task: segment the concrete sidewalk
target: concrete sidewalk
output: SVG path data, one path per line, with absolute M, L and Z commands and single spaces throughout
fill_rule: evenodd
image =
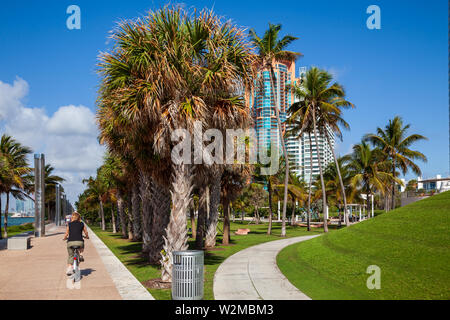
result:
M 301 292 L 289 282 L 279 269 L 276 262 L 276 255 L 286 246 L 299 242 L 311 239 L 320 235 L 291 238 L 269 242 L 254 246 L 240 251 L 226 259 L 219 267 L 215 273 L 213 286 L 214 294 L 216 300 L 310 300 L 310 298 Z
M 113 300 L 126 299 L 117 288 L 117 283 L 123 283 L 128 280 L 131 284 L 136 285 L 128 275 L 123 278 L 113 280 L 107 269 L 117 269 L 126 268 L 119 262 L 109 257 L 105 258 L 113 262 L 107 268 L 99 252 L 107 254 L 109 249 L 96 250 L 94 243 L 98 244 L 99 239 L 90 231 L 90 239 L 85 240 L 85 251 L 83 255 L 86 260 L 80 264 L 82 276 L 79 286 L 71 287 L 69 277 L 65 274 L 67 261 L 67 255 L 66 242 L 62 240 L 66 227 L 55 227 L 54 225 L 47 228 L 46 236 L 42 238 L 31 238 L 32 249 L 19 251 L 0 250 L 0 300 L 10 299 L 69 300 L 83 299 L 90 300 Z M 150 294 L 144 289 L 148 295 L 140 299 L 152 298 Z M 135 282 L 139 283 L 134 277 Z

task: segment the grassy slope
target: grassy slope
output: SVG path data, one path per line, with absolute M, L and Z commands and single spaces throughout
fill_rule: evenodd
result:
M 205 254 L 205 278 L 204 299 L 210 300 L 214 299 L 213 292 L 213 282 L 214 274 L 219 265 L 228 257 L 237 252 L 250 246 L 269 241 L 280 239 L 280 232 L 281 226 L 278 224 L 274 224 L 273 231 L 274 235 L 266 236 L 267 224 L 255 225 L 237 221 L 231 224 L 232 233 L 239 228 L 248 228 L 252 231 L 246 236 L 237 236 L 233 234 L 230 246 L 218 246 L 218 250 L 207 251 Z M 139 255 L 141 248 L 141 243 L 137 242 L 132 242 L 120 238 L 120 235 L 102 231 L 98 227 L 90 226 L 91 228 L 110 249 L 124 264 L 137 279 L 140 282 L 151 279 L 160 277 L 160 272 L 158 267 L 150 265 L 146 262 L 146 258 Z M 309 233 L 303 228 L 297 227 L 295 228 L 287 227 L 287 236 L 290 237 L 314 234 L 322 232 L 322 229 L 316 230 Z M 150 293 L 157 299 L 171 299 L 171 295 L 170 290 L 154 289 L 149 289 Z M 219 230 L 218 241 L 221 242 L 221 233 Z M 193 246 L 192 238 L 188 240 L 191 247 Z
M 278 266 L 287 278 L 298 288 L 313 299 L 450 299 L 450 192 L 446 192 L 395 210 L 359 224 L 304 242 L 287 247 L 277 257 Z M 369 275 L 365 271 L 369 265 L 378 265 L 381 269 L 381 290 L 367 290 L 366 282 Z

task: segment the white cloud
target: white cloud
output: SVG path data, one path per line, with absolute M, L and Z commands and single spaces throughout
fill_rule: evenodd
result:
M 21 78 L 17 78 L 12 85 L 6 83 L 0 82 L 0 121 L 6 119 L 13 113 L 18 110 L 21 106 L 21 101 L 28 93 L 28 83 Z
M 92 136 L 92 134 L 96 134 L 96 127 L 94 115 L 90 109 L 86 107 L 79 105 L 81 106 L 68 105 L 70 106 L 64 106 L 59 108 L 48 122 L 47 127 L 48 132 L 52 134 L 63 135 L 83 135 Z
M 17 78 L 12 85 L 0 81 L 0 127 L 1 131 L 11 135 L 23 144 L 32 148 L 34 153 L 45 153 L 46 163 L 50 163 L 55 169 L 55 173 L 67 179 L 63 184 L 69 199 L 73 202 L 77 199 L 77 195 L 83 191 L 82 179 L 95 174 L 96 168 L 101 164 L 104 148 L 98 144 L 97 139 L 98 131 L 96 126 L 94 113 L 87 107 L 80 105 L 61 106 L 53 115 L 48 116 L 43 108 L 34 108 L 25 106 L 23 100 L 27 96 L 29 88 L 28 83 L 21 78 Z

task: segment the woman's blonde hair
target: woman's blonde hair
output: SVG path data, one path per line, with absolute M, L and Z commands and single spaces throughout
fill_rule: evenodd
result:
M 71 221 L 79 221 L 79 222 L 81 221 L 81 217 L 79 213 L 75 211 L 75 212 L 72 213 Z

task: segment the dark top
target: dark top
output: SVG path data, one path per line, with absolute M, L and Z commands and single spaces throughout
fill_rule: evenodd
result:
M 77 221 L 73 221 L 68 224 L 69 228 L 69 232 L 68 241 L 84 241 L 83 237 L 82 236 L 82 232 L 84 228 L 84 224 L 81 222 Z

